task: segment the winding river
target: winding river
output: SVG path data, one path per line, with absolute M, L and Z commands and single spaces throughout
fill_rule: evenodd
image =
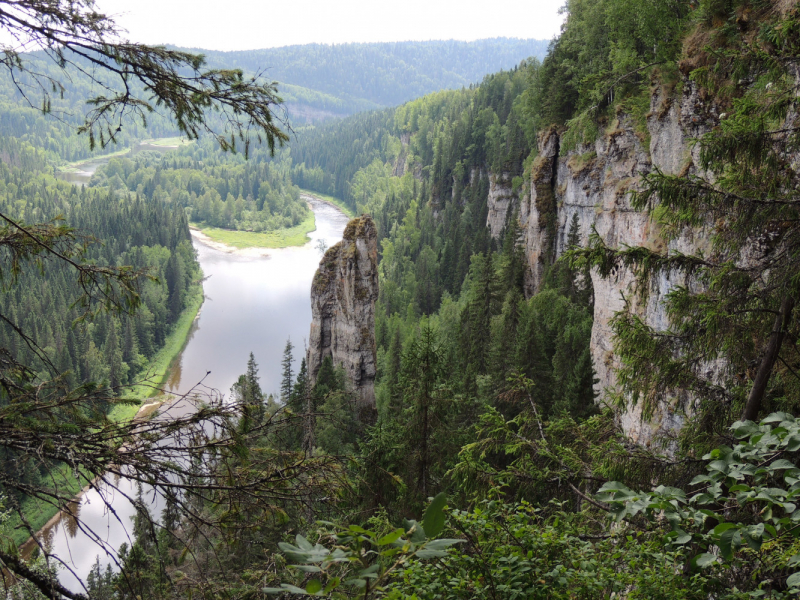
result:
M 169 391 L 181 396 L 199 385 L 227 394 L 239 375 L 244 374 L 250 351 L 254 354 L 259 370 L 261 386 L 265 393 L 277 393 L 280 386 L 282 357 L 287 338 L 294 344 L 295 373 L 302 357 L 311 319 L 310 290 L 312 279 L 321 257 L 318 246 L 321 239 L 328 247 L 339 241 L 348 219 L 341 211 L 331 205 L 308 198 L 316 217 L 316 230 L 310 234 L 311 241 L 302 247 L 263 251 L 249 250 L 226 252 L 207 245 L 198 232 L 193 232 L 193 240 L 205 276 L 204 287 L 205 300 L 182 352 L 173 363 L 166 386 Z M 130 543 L 131 519 L 135 512 L 129 501 L 119 495 L 111 501 L 117 516 L 111 514 L 97 492 L 91 491 L 84 494 L 71 508 L 80 514 L 80 523 L 64 513 L 55 517 L 41 533 L 40 537 L 65 564 L 58 575 L 64 586 L 80 591 L 79 579 L 84 580 L 98 558 L 103 569 L 122 543 Z M 131 482 L 122 481 L 117 484 L 126 494 L 136 495 Z M 153 515 L 159 515 L 162 508 L 157 500 L 150 508 Z M 100 540 L 92 541 L 83 529 L 95 532 Z

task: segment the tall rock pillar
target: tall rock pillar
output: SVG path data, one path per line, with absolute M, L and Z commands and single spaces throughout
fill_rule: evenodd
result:
M 335 366 L 343 368 L 357 400 L 362 418 L 373 413 L 375 406 L 374 380 L 376 375 L 375 304 L 378 294 L 377 249 L 377 229 L 371 217 L 364 215 L 350 221 L 345 229 L 342 241 L 327 250 L 314 277 L 311 293 L 312 319 L 307 357 L 307 363 L 311 384 L 315 383 L 321 365 L 325 357 L 330 356 Z

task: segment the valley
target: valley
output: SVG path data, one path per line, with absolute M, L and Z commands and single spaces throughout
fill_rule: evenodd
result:
M 260 374 L 263 387 L 278 398 L 280 391 L 280 357 L 286 341 L 291 339 L 298 348 L 307 337 L 311 318 L 311 306 L 308 292 L 320 255 L 315 246 L 320 240 L 331 246 L 339 240 L 347 221 L 344 214 L 318 201 L 314 206 L 317 226 L 310 241 L 301 247 L 273 250 L 267 256 L 255 257 L 220 252 L 195 239 L 194 243 L 204 277 L 203 292 L 205 299 L 186 336 L 183 348 L 171 362 L 163 380 L 160 412 L 168 415 L 175 411 L 192 410 L 192 396 L 228 395 L 251 351 L 261 364 Z M 77 591 L 98 559 L 102 568 L 116 564 L 113 558 L 123 543 L 131 544 L 130 523 L 137 510 L 129 499 L 137 496 L 136 483 L 113 477 L 109 482 L 83 492 L 78 500 L 48 523 L 37 535 L 53 554 L 66 563 L 59 580 L 66 586 Z M 159 496 L 149 497 L 145 488 L 146 507 L 157 516 L 164 508 L 164 500 Z M 35 545 L 30 541 L 21 548 L 23 556 L 28 557 Z M 299 365 L 299 357 L 293 365 L 296 370 Z
M 83 600 L 314 597 L 373 600 L 555 599 L 787 600 L 800 594 L 800 420 L 800 252 L 800 103 L 800 3 L 765 0 L 567 0 L 554 25 L 552 41 L 509 38 L 299 45 L 227 52 L 120 43 L 112 19 L 73 2 L 71 35 L 27 27 L 53 50 L 19 54 L 19 79 L 0 80 L 0 506 L 0 555 L 9 597 Z M 25 102 L 27 89 L 44 90 L 42 108 Z M 380 27 L 372 10 L 352 14 Z

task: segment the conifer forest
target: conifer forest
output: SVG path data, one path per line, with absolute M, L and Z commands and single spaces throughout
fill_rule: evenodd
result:
M 135 600 L 300 598 L 416 600 L 736 600 L 800 598 L 800 4 L 795 0 L 565 0 L 561 30 L 553 39 L 310 44 L 232 53 L 134 43 L 89 0 L 0 0 L 0 31 L 28 42 L 25 52 L 1 41 L 0 64 L 0 565 L 7 599 Z

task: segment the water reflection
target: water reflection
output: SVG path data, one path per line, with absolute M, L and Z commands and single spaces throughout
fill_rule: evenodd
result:
M 170 362 L 169 373 L 166 383 L 166 389 L 172 390 L 176 390 L 179 388 L 182 376 L 182 353 Z M 199 326 L 197 321 L 200 319 L 195 319 L 191 326 L 185 343 L 184 348 L 191 344 L 193 338 Z M 210 299 L 206 296 L 204 299 L 204 306 L 208 305 Z
M 80 516 L 81 503 L 76 500 L 71 501 L 63 512 L 62 522 L 70 538 L 74 538 L 78 532 L 78 519 Z
M 313 201 L 312 206 L 316 216 L 317 228 L 306 246 L 270 251 L 269 256 L 256 258 L 217 251 L 194 240 L 205 276 L 204 289 L 206 300 L 193 326 L 185 348 L 173 364 L 166 386 L 171 392 L 182 395 L 188 393 L 202 381 L 204 389 L 213 388 L 226 395 L 240 374 L 244 373 L 249 353 L 253 352 L 259 365 L 262 389 L 269 394 L 280 388 L 281 367 L 280 363 L 286 340 L 290 337 L 295 347 L 295 373 L 302 357 L 311 319 L 310 296 L 311 280 L 321 257 L 317 246 L 320 239 L 329 247 L 339 241 L 348 218 L 329 204 Z M 115 553 L 123 542 L 131 544 L 130 535 L 135 508 L 129 500 L 137 496 L 136 484 L 128 479 L 108 476 L 108 480 L 85 492 L 79 502 L 73 502 L 40 533 L 38 540 L 68 565 L 60 571 L 59 578 L 64 585 L 76 591 L 82 590 L 77 578 L 85 580 L 98 555 L 102 570 L 110 562 L 113 566 Z M 160 516 L 165 504 L 162 496 L 145 493 L 144 500 L 153 516 Z M 170 414 L 176 416 L 194 411 L 191 400 L 182 400 L 169 408 Z M 29 556 L 36 545 L 29 542 L 22 550 L 23 556 Z

